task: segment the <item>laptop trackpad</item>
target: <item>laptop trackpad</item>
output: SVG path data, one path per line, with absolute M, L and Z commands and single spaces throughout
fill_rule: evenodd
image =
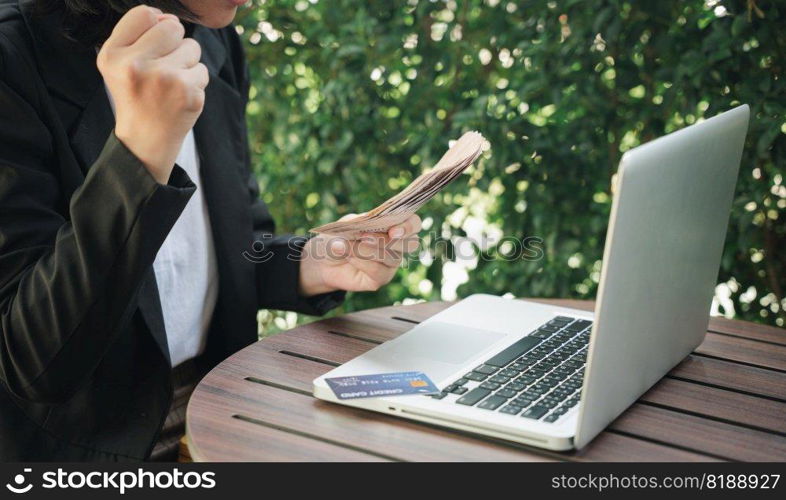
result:
M 464 363 L 504 337 L 506 333 L 471 328 L 447 323 L 431 322 L 419 326 L 413 331 L 403 335 L 396 340 L 382 345 L 378 350 L 383 352 L 378 353 L 395 360 L 406 361 L 415 358 L 453 365 L 459 365 Z

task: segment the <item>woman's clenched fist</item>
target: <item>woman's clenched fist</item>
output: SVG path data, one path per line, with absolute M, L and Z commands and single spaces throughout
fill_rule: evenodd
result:
M 193 126 L 202 110 L 204 102 L 204 90 L 209 80 L 207 68 L 199 62 L 202 50 L 196 40 L 184 38 L 185 29 L 177 17 L 147 6 L 142 5 L 129 10 L 120 20 L 98 54 L 97 64 L 115 104 L 115 134 L 144 164 L 159 183 L 167 183 L 176 158 L 186 135 Z

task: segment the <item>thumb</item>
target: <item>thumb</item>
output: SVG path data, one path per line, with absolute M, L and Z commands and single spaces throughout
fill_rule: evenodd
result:
M 349 255 L 350 251 L 349 243 L 346 239 L 339 237 L 333 237 L 329 239 L 327 246 L 327 256 L 329 260 L 343 260 Z

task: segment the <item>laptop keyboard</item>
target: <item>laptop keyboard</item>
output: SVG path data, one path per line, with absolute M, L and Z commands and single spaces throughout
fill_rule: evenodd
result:
M 436 399 L 443 399 L 452 394 L 458 396 L 455 403 L 551 423 L 556 421 L 579 402 L 585 367 L 587 350 L 592 322 L 588 320 L 557 316 L 528 335 L 492 357 L 476 368 L 445 388 L 442 392 L 431 396 Z

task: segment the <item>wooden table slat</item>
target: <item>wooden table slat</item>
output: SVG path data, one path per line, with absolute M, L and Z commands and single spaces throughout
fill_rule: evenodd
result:
M 786 345 L 786 330 L 779 328 L 767 325 L 745 322 L 718 317 L 714 317 L 710 319 L 708 330 L 718 333 L 756 340 L 764 342 L 769 342 L 782 345 Z
M 706 384 L 718 387 L 778 400 L 786 402 L 784 390 L 786 386 L 786 373 L 750 366 L 728 361 L 693 355 L 689 355 L 686 359 L 671 371 L 668 376 Z
M 664 378 L 642 396 L 641 400 L 686 412 L 757 428 L 762 430 L 786 434 L 786 403 L 765 399 L 674 379 Z
M 621 431 L 657 441 L 681 446 L 722 457 L 729 460 L 746 461 L 771 461 L 773 456 L 786 457 L 786 437 L 774 435 L 770 433 L 740 427 L 732 424 L 709 420 L 705 418 L 688 415 L 683 413 L 641 404 L 635 404 L 610 425 L 610 429 Z
M 320 321 L 320 329 L 333 333 L 337 333 L 375 343 L 382 343 L 393 338 L 410 329 L 414 326 L 413 324 L 399 321 L 394 321 L 389 318 L 377 318 L 369 315 L 357 316 L 353 314 L 345 320 L 344 317 L 336 318 L 330 318 Z
M 267 461 L 285 462 L 296 461 L 387 461 L 375 455 L 360 452 L 306 437 L 268 427 L 260 426 L 233 418 L 231 412 L 227 411 L 224 402 L 219 401 L 216 405 L 202 399 L 196 399 L 195 408 L 199 413 L 199 418 L 191 418 L 188 423 L 188 434 L 198 439 L 189 439 L 189 450 L 193 461 L 217 461 L 234 462 Z M 201 436 L 215 434 L 215 429 L 220 429 L 220 433 L 213 439 L 202 439 Z M 260 454 L 260 443 L 264 443 L 264 454 Z
M 703 343 L 696 349 L 695 353 L 727 360 L 780 371 L 786 373 L 786 346 L 771 344 L 713 333 L 708 333 Z
M 346 337 L 329 333 L 311 325 L 307 325 L 301 329 L 302 335 L 295 337 L 281 334 L 267 340 L 281 346 L 282 350 L 323 360 L 329 364 L 342 364 L 375 347 L 377 344 L 364 340 Z

